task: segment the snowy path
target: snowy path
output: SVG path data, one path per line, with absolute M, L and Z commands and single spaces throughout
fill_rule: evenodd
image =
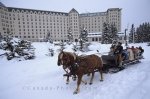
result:
M 37 48 L 36 51 L 36 59 L 32 60 L 18 62 L 12 61 L 7 62 L 6 60 L 0 60 L 0 99 L 53 99 L 51 98 L 60 99 L 94 99 L 145 99 L 149 99 L 150 97 L 150 85 L 149 87 L 150 81 L 150 68 L 149 70 L 150 58 L 149 53 L 150 47 L 145 46 L 145 44 L 142 44 L 142 48 L 143 46 L 145 50 L 144 56 L 145 58 L 141 63 L 134 65 L 133 65 L 122 71 L 118 73 L 114 74 L 104 74 L 104 81 L 102 82 L 99 81 L 100 76 L 98 72 L 97 74 L 96 72 L 94 80 L 93 85 L 87 85 L 81 84 L 81 89 L 79 94 L 73 96 L 73 92 L 76 86 L 76 82 L 72 81 L 72 79 L 68 86 L 67 84 L 66 86 L 65 81 L 62 76 L 64 72 L 61 67 L 57 67 L 57 54 L 56 52 L 54 57 L 45 56 L 45 55 L 48 51 L 47 49 L 48 47 L 46 43 L 36 43 L 33 45 Z M 85 76 L 84 77 L 83 79 L 88 81 L 89 83 L 89 77 Z M 100 48 L 105 51 L 105 49 L 102 49 L 103 47 Z

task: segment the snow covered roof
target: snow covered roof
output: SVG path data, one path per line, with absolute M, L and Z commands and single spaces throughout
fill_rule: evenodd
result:
M 118 36 L 125 36 L 125 34 L 124 32 L 118 32 Z M 126 34 L 127 37 L 129 35 L 127 34 Z
M 105 12 L 96 12 L 94 13 L 83 13 L 78 16 L 84 17 L 95 16 L 103 16 L 108 14 Z
M 122 32 L 118 32 L 118 35 L 126 35 Z
M 88 37 L 101 37 L 102 36 L 102 32 L 97 32 L 93 33 L 88 33 Z M 122 32 L 118 32 L 118 34 L 117 32 L 118 36 L 124 36 L 126 35 Z M 127 36 L 128 36 L 128 35 L 127 34 Z
M 76 11 L 73 7 L 69 13 L 76 12 L 74 13 L 78 13 L 77 10 Z
M 0 6 L 5 7 L 7 7 L 1 2 L 0 1 Z
M 98 35 L 99 34 L 100 35 L 103 33 L 101 32 L 97 32 L 93 33 L 88 33 L 88 35 L 95 35 L 93 34 Z
M 88 33 L 88 36 L 86 37 L 101 37 L 102 36 L 102 32 L 96 32 L 94 33 Z
M 122 8 L 110 8 L 106 11 L 113 11 L 118 10 L 122 10 Z

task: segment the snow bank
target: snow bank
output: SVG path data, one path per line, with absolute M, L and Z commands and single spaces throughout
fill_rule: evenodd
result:
M 36 48 L 35 53 L 36 57 L 34 60 L 30 60 L 18 62 L 13 60 L 9 61 L 3 60 L 5 59 L 0 58 L 0 99 L 54 99 L 52 98 L 59 99 L 114 99 L 149 99 L 150 97 L 150 88 L 149 83 L 150 85 L 150 71 L 149 67 L 150 61 L 150 47 L 146 46 L 146 44 L 131 44 L 137 46 L 142 46 L 145 50 L 144 55 L 145 59 L 141 60 L 141 63 L 134 65 L 130 66 L 126 69 L 118 73 L 114 74 L 104 74 L 104 81 L 102 82 L 99 81 L 100 77 L 100 73 L 96 73 L 94 78 L 93 85 L 87 85 L 81 84 L 80 91 L 80 93 L 76 95 L 73 95 L 73 91 L 75 90 L 76 86 L 76 82 L 71 80 L 69 84 L 67 86 L 65 83 L 66 78 L 63 78 L 63 76 L 64 72 L 61 66 L 57 66 L 57 58 L 59 51 L 57 50 L 61 47 L 58 46 L 50 45 L 47 43 L 33 43 L 34 47 Z M 101 53 L 106 52 L 109 50 L 110 45 L 101 44 L 97 43 L 93 43 L 93 44 L 89 46 L 91 51 L 87 53 L 83 53 L 79 52 L 77 53 L 84 54 L 89 54 L 97 52 L 98 49 Z M 51 48 L 50 47 L 54 49 L 54 57 L 51 57 L 44 55 L 48 53 L 48 48 Z M 65 50 L 68 51 L 74 51 L 71 49 L 73 45 L 67 45 Z M 82 79 L 89 82 L 90 78 L 85 75 Z

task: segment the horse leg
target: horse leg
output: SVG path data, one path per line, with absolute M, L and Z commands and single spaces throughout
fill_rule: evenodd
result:
M 90 76 L 90 73 L 88 73 L 87 76 Z
M 77 94 L 79 92 L 80 88 L 79 87 L 81 83 L 82 79 L 82 76 L 84 75 L 78 75 L 77 87 L 73 94 Z
M 74 74 L 72 78 L 74 82 L 76 79 L 76 75 L 75 76 Z
M 91 75 L 90 84 L 89 82 L 90 86 L 93 82 L 93 80 L 95 72 L 92 72 L 92 77 Z
M 115 57 L 115 64 L 117 68 L 119 65 L 119 56 L 118 53 Z
M 118 61 L 119 67 L 122 67 L 122 59 L 123 61 L 121 54 L 119 54 Z
M 103 73 L 102 68 L 99 68 L 100 76 L 101 76 L 100 81 L 103 81 Z
M 67 84 L 69 84 L 69 76 L 67 76 L 66 83 Z
M 86 85 L 87 83 L 88 82 L 82 80 L 80 81 Z

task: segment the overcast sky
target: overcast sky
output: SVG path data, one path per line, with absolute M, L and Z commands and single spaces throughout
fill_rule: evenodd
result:
M 150 0 L 0 0 L 2 3 L 9 7 L 15 7 L 33 9 L 46 10 L 51 11 L 68 12 L 73 8 L 75 8 L 79 13 L 94 12 L 103 12 L 107 10 L 109 8 L 122 8 L 122 32 L 128 25 L 128 28 L 130 28 L 132 23 L 134 23 L 136 27 L 137 26 L 141 23 L 146 22 L 150 22 Z

